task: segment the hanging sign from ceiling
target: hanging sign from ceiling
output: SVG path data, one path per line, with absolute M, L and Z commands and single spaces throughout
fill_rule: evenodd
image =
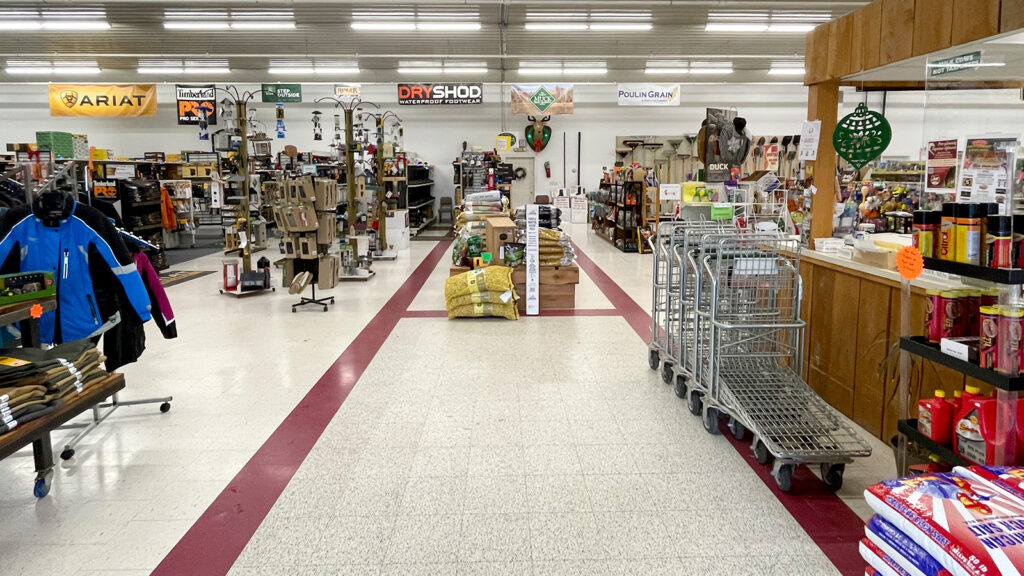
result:
M 207 124 L 214 126 L 217 122 L 217 112 L 216 91 L 214 85 L 175 85 L 177 105 L 178 125 L 199 125 L 205 116 Z
M 68 117 L 128 117 L 155 116 L 157 112 L 157 96 L 154 84 L 110 85 L 100 84 L 49 84 L 49 107 L 51 116 Z
M 937 60 L 928 64 L 929 73 L 929 77 L 934 77 L 977 67 L 982 64 L 982 54 L 979 50 L 971 53 L 964 54 L 949 58 Z
M 342 98 L 357 98 L 360 94 L 360 84 L 336 84 L 334 89 L 335 97 Z
M 511 86 L 511 110 L 513 114 L 517 114 L 534 116 L 541 115 L 573 114 L 573 84 L 558 84 L 530 85 L 516 84 Z
M 398 84 L 397 90 L 398 94 L 398 104 L 403 105 L 450 105 L 481 104 L 483 100 L 483 85 L 479 83 L 417 83 L 415 84 Z
M 628 83 L 617 85 L 618 101 L 618 106 L 680 106 L 680 84 Z
M 262 102 L 266 103 L 291 102 L 302 102 L 302 95 L 301 84 L 262 84 L 262 88 L 261 92 L 262 98 Z

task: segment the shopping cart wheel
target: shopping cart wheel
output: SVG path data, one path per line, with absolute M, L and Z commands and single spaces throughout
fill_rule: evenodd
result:
M 746 430 L 742 423 L 731 416 L 728 423 L 728 427 L 735 439 L 742 440 L 746 433 Z
M 822 463 L 820 468 L 821 472 L 821 476 L 827 488 L 833 492 L 837 491 L 842 487 L 845 468 L 845 463 L 834 464 Z
M 649 349 L 649 366 L 651 370 L 657 370 L 660 362 L 660 355 L 658 350 L 653 349 Z
M 667 362 L 663 362 L 661 369 L 661 377 L 662 381 L 666 384 L 672 383 L 674 375 L 674 371 L 672 365 Z
M 792 485 L 792 478 L 794 470 L 794 466 L 791 464 L 787 464 L 779 467 L 778 471 L 775 476 L 775 479 L 780 489 L 784 492 L 790 492 Z
M 714 435 L 720 434 L 719 425 L 719 411 L 715 408 L 707 407 L 704 412 L 702 421 L 705 429 L 709 434 Z
M 770 461 L 770 455 L 765 444 L 759 439 L 754 446 L 754 452 L 756 461 L 760 464 L 765 465 Z
M 679 375 L 676 377 L 673 389 L 676 396 L 681 399 L 687 399 L 687 388 L 685 376 Z
M 702 414 L 703 405 L 700 392 L 691 389 L 687 398 L 687 406 L 692 415 L 699 416 Z

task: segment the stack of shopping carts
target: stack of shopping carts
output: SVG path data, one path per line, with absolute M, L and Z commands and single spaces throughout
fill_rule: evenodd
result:
M 650 368 L 657 370 L 660 362 L 663 381 L 674 384 L 676 395 L 685 399 L 692 414 L 701 416 L 707 432 L 718 435 L 720 418 L 727 418 L 729 431 L 739 440 L 751 431 L 754 454 L 762 465 L 774 460 L 772 473 L 782 490 L 789 491 L 797 464 L 820 464 L 823 482 L 832 490 L 841 487 L 845 465 L 855 457 L 870 455 L 870 448 L 836 410 L 827 404 L 802 380 L 802 367 L 804 323 L 800 318 L 801 280 L 799 273 L 799 242 L 778 234 L 759 234 L 733 226 L 731 222 L 662 222 L 652 243 L 654 266 Z

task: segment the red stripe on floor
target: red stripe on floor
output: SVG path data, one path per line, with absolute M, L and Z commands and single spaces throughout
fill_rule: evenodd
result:
M 573 243 L 576 255 L 577 264 L 595 284 L 641 338 L 645 343 L 649 343 L 651 338 L 651 317 L 627 293 L 581 250 L 579 246 Z
M 780 490 L 771 474 L 771 469 L 758 463 L 754 457 L 748 440 L 737 440 L 723 427 L 724 435 L 781 503 L 843 575 L 863 575 L 864 563 L 858 551 L 858 544 L 863 535 L 864 521 L 837 496 L 827 490 L 821 480 L 804 466 L 798 466 L 794 474 L 792 494 Z M 584 253 L 578 246 L 574 244 L 578 264 L 594 282 L 644 341 L 649 343 L 651 332 L 651 317 Z M 638 370 L 641 364 L 638 357 Z
M 557 309 L 555 310 L 541 310 L 538 316 L 541 317 L 618 317 L 622 315 L 617 309 Z M 443 310 L 408 310 L 403 314 L 403 318 L 447 318 L 447 312 Z M 521 312 L 521 317 L 526 317 L 525 313 Z M 465 320 L 472 320 L 472 317 Z
M 156 576 L 223 576 L 228 572 L 375 355 L 379 350 L 441 259 L 450 250 L 450 241 L 437 244 L 403 284 L 318 381 L 152 573 Z

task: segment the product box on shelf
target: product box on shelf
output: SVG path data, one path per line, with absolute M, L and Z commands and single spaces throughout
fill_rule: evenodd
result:
M 295 235 L 286 235 L 283 239 L 284 257 L 287 259 L 294 259 L 298 258 L 298 249 L 299 237 Z
M 340 262 L 338 257 L 334 255 L 324 255 L 319 258 L 317 282 L 317 287 L 323 290 L 333 289 L 337 285 L 339 278 L 340 266 Z
M 314 208 L 319 211 L 336 210 L 338 202 L 338 184 L 335 180 L 327 178 L 317 178 L 315 181 L 315 195 Z
M 316 194 L 313 177 L 308 175 L 290 180 L 289 200 L 300 202 L 312 202 Z
M 90 156 L 90 152 L 87 135 L 75 134 L 72 135 L 73 155 L 74 159 L 79 160 L 89 160 Z
M 309 259 L 314 260 L 318 258 L 317 248 L 316 235 L 306 234 L 298 236 L 298 257 L 301 259 Z
M 309 232 L 317 230 L 319 225 L 316 212 L 311 205 L 305 204 L 287 206 L 283 211 L 283 217 L 285 224 L 285 232 Z
M 287 227 L 285 219 L 285 214 L 286 207 L 282 205 L 278 205 L 273 207 L 272 212 L 274 220 L 276 227 L 282 232 L 287 232 Z
M 516 227 L 515 222 L 506 216 L 488 218 L 485 222 L 485 246 L 487 251 L 491 252 L 493 256 L 496 260 L 500 260 L 503 256 L 499 253 L 505 242 L 514 242 L 515 238 Z
M 181 174 L 183 178 L 194 178 L 199 176 L 198 166 L 194 164 L 183 164 L 180 168 Z
M 75 153 L 74 148 L 74 141 L 71 133 L 50 131 L 45 131 L 41 132 L 36 132 L 36 142 L 38 151 L 52 151 L 57 158 L 72 159 Z
M 237 233 L 233 230 L 225 230 L 225 250 L 233 250 L 239 248 L 239 239 Z
M 322 245 L 330 245 L 336 240 L 337 220 L 335 212 L 320 212 L 318 215 L 319 224 L 316 232 L 317 244 Z

